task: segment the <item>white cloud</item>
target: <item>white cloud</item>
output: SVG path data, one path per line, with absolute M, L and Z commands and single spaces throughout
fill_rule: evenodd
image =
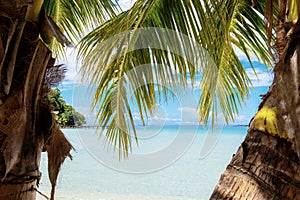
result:
M 200 124 L 199 123 L 198 121 L 182 121 L 180 122 L 176 122 L 177 125 L 184 125 L 188 126 L 192 125 L 196 126 Z
M 181 112 L 182 120 L 181 124 L 198 124 L 199 122 L 199 116 L 198 118 L 199 114 L 198 115 L 197 111 L 196 107 L 179 107 L 178 110 L 179 111 Z
M 244 115 L 241 115 L 235 114 L 235 119 L 234 124 L 247 125 L 249 123 L 250 119 L 250 118 Z
M 234 114 L 234 122 L 228 122 L 231 124 L 242 125 L 246 125 L 248 124 L 250 120 L 249 117 L 246 116 L 242 114 Z M 217 121 L 216 121 L 219 125 L 223 124 L 221 125 L 226 125 L 226 123 L 225 118 L 223 113 L 219 113 L 217 116 Z
M 166 116 L 166 114 L 164 113 L 154 113 L 154 115 L 149 117 L 147 121 L 147 119 L 145 116 L 144 119 L 148 125 L 150 124 L 154 125 L 159 124 L 163 124 L 167 122 L 179 122 L 183 120 L 177 116 L 175 117 Z M 132 115 L 134 120 L 138 122 L 141 122 L 141 118 L 139 113 L 137 112 L 133 112 Z
M 194 116 L 197 112 L 196 113 L 196 108 L 190 107 L 179 107 L 178 110 L 183 112 L 187 112 L 193 114 Z
M 239 49 L 234 46 L 234 50 L 239 59 L 239 60 L 244 61 L 248 61 L 248 59 L 246 55 Z M 257 61 L 259 61 L 257 57 L 252 53 L 250 53 L 250 59 L 252 62 Z
M 63 80 L 61 84 L 59 86 L 60 91 L 67 91 L 75 89 L 74 88 L 74 82 L 73 81 Z
M 118 3 L 123 10 L 127 10 L 132 7 L 132 6 L 135 2 L 137 0 L 117 0 Z
M 164 117 L 154 116 L 153 115 L 152 120 L 159 121 L 180 121 L 183 119 L 178 118 L 174 118 Z
M 254 69 L 249 68 L 245 70 L 249 77 L 252 82 L 252 83 L 254 87 L 265 86 L 270 86 L 272 84 L 273 78 L 273 74 L 271 74 L 271 72 L 264 71 L 261 69 L 257 68 L 255 69 L 257 76 L 255 74 L 253 70 Z
M 72 49 L 68 49 L 66 53 L 66 59 L 59 59 L 55 62 L 58 64 L 63 64 L 67 66 L 67 71 L 65 77 L 65 78 L 62 83 L 62 85 L 67 85 L 79 83 L 81 78 L 79 71 L 80 68 L 76 62 L 76 56 L 77 52 Z

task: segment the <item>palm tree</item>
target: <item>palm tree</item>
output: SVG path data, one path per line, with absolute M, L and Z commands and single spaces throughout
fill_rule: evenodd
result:
M 300 149 L 299 142 L 299 127 L 300 123 L 299 112 L 299 91 L 300 87 L 298 78 L 299 76 L 299 32 L 298 12 L 300 7 L 299 1 L 278 1 L 278 3 L 268 1 L 266 5 L 266 15 L 270 23 L 273 20 L 274 8 L 279 7 L 279 12 L 276 24 L 276 51 L 278 60 L 274 68 L 274 80 L 267 94 L 264 95 L 258 111 L 248 131 L 247 137 L 240 147 L 223 174 L 210 199 L 231 199 L 235 198 L 248 199 L 300 199 L 299 173 L 300 175 L 299 164 Z M 274 120 L 272 118 L 272 111 L 276 111 Z M 271 30 L 268 35 L 272 35 Z M 270 131 L 270 127 L 275 128 Z M 260 118 L 262 113 L 264 117 Z M 263 121 L 263 126 L 260 125 Z
M 260 13 L 264 12 L 261 5 L 255 10 L 248 1 L 223 1 L 215 3 L 208 1 L 180 1 L 176 3 L 170 0 L 150 0 L 148 1 L 137 1 L 131 9 L 122 13 L 115 18 L 105 23 L 84 37 L 80 46 L 79 57 L 82 62 L 82 73 L 97 89 L 93 106 L 97 107 L 100 102 L 98 113 L 98 124 L 103 127 L 109 126 L 106 136 L 110 140 L 115 141 L 115 136 L 120 137 L 118 146 L 123 147 L 125 156 L 131 144 L 129 132 L 135 133 L 129 99 L 122 92 L 126 87 L 135 88 L 134 96 L 142 121 L 153 111 L 157 101 L 157 96 L 163 95 L 167 98 L 168 87 L 159 87 L 159 85 L 175 87 L 179 84 L 186 86 L 189 78 L 194 82 L 196 74 L 200 71 L 204 74 L 200 84 L 203 89 L 199 102 L 200 120 L 204 122 L 208 121 L 210 111 L 220 107 L 224 114 L 226 121 L 232 120 L 240 105 L 248 95 L 248 88 L 251 83 L 233 48 L 238 48 L 244 52 L 252 65 L 250 58 L 250 52 L 254 53 L 262 62 L 271 65 L 272 61 L 268 46 L 265 41 L 267 40 L 263 19 Z M 151 63 L 152 67 L 138 70 L 140 65 Z M 129 76 L 129 83 L 125 80 L 125 76 Z M 159 90 L 158 94 L 154 93 L 157 88 Z M 158 85 L 152 84 L 154 79 Z M 158 27 L 153 30 L 149 27 Z M 111 105 L 117 105 L 113 109 Z M 219 101 L 220 105 L 215 102 Z
M 91 84 L 96 84 L 97 89 L 93 108 L 100 108 L 98 114 L 99 126 L 108 127 L 105 137 L 114 143 L 126 157 L 131 147 L 131 139 L 130 130 L 135 133 L 134 123 L 128 97 L 124 94 L 127 89 L 131 88 L 142 120 L 153 111 L 159 95 L 168 99 L 168 90 L 166 86 L 177 87 L 177 84 L 187 85 L 187 79 L 195 80 L 195 75 L 198 71 L 198 63 L 202 64 L 201 94 L 198 107 L 201 121 L 207 122 L 211 111 L 216 114 L 216 109 L 221 109 L 227 121 L 233 120 L 235 112 L 247 96 L 250 82 L 234 50 L 238 48 L 244 52 L 250 60 L 250 52 L 254 53 L 262 61 L 271 66 L 273 48 L 265 41 L 274 42 L 272 21 L 278 24 L 276 28 L 276 49 L 278 61 L 274 69 L 275 76 L 273 85 L 265 96 L 258 113 L 249 129 L 248 135 L 221 179 L 212 196 L 213 199 L 230 198 L 272 197 L 280 199 L 284 197 L 297 198 L 299 187 L 298 153 L 299 145 L 297 133 L 299 125 L 298 93 L 299 88 L 297 55 L 298 51 L 297 23 L 294 24 L 293 14 L 289 14 L 286 21 L 285 16 L 287 8 L 283 0 L 279 5 L 274 3 L 248 0 L 203 1 L 139 0 L 130 10 L 113 17 L 114 7 L 111 1 L 86 1 L 64 0 L 60 1 L 40 0 L 32 1 L 19 0 L 9 1 L 5 0 L 0 2 L 1 32 L 0 45 L 1 113 L 0 140 L 1 149 L 0 164 L 0 199 L 34 199 L 37 191 L 36 186 L 40 177 L 39 166 L 40 155 L 43 149 L 48 152 L 50 181 L 53 187 L 50 198 L 54 198 L 54 189 L 60 165 L 69 154 L 72 147 L 54 122 L 49 106 L 42 98 L 47 91 L 47 85 L 44 81 L 45 74 L 54 64 L 51 54 L 39 37 L 53 49 L 57 49 L 57 42 L 52 41 L 53 36 L 63 45 L 71 45 L 66 37 L 60 32 L 55 23 L 61 27 L 72 42 L 82 37 L 85 26 L 95 27 L 107 18 L 114 17 L 96 29 L 84 38 L 81 44 L 80 57 L 83 61 L 83 71 L 86 77 L 91 77 Z M 157 29 L 152 29 L 145 39 L 140 29 L 148 27 L 166 28 L 177 32 L 166 34 Z M 265 34 L 263 15 L 264 10 L 269 21 L 267 28 L 269 34 Z M 151 62 L 151 68 L 139 67 Z M 189 36 L 182 43 L 183 34 Z M 205 52 L 199 51 L 198 43 Z M 289 1 L 294 7 L 296 1 Z M 118 37 L 111 37 L 119 33 Z
M 90 83 L 96 86 L 94 107 L 99 108 L 98 121 L 100 126 L 109 126 L 105 137 L 116 145 L 126 157 L 131 146 L 131 131 L 136 139 L 133 118 L 128 96 L 123 94 L 130 87 L 143 121 L 153 109 L 159 96 L 168 97 L 168 87 L 160 87 L 152 83 L 154 79 L 158 85 L 175 87 L 177 83 L 186 86 L 188 78 L 193 81 L 198 69 L 197 64 L 201 63 L 202 77 L 200 83 L 202 89 L 198 106 L 200 121 L 207 122 L 211 112 L 213 122 L 217 108 L 221 109 L 227 121 L 233 120 L 239 106 L 248 95 L 248 88 L 251 83 L 240 62 L 235 52 L 236 47 L 245 53 L 251 63 L 250 54 L 254 54 L 260 60 L 273 69 L 275 77 L 272 85 L 267 94 L 263 96 L 257 113 L 253 119 L 246 138 L 235 155 L 222 176 L 210 199 L 300 199 L 299 157 L 300 153 L 299 133 L 300 123 L 299 92 L 300 88 L 299 75 L 299 25 L 298 18 L 299 2 L 295 0 L 282 1 L 230 0 L 217 1 L 205 0 L 201 1 L 195 0 L 182 1 L 160 0 L 138 0 L 131 9 L 121 14 L 94 30 L 81 41 L 79 58 L 83 60 L 83 71 L 86 77 L 92 77 Z M 154 27 L 176 31 L 182 34 L 163 34 L 160 29 L 149 29 Z M 195 41 L 204 49 L 204 53 L 194 46 Z M 150 67 L 138 68 L 147 63 L 151 63 Z M 190 62 L 190 55 L 195 58 L 197 62 Z M 182 33 L 189 38 L 183 41 Z M 147 33 L 140 31 L 142 27 Z M 272 67 L 273 61 L 277 64 Z
M 2 0 L 0 5 L 0 117 L 1 124 L 0 129 L 0 199 L 35 199 L 37 188 L 41 175 L 39 168 L 40 160 L 42 151 L 47 151 L 49 176 L 52 185 L 51 198 L 54 199 L 54 190 L 60 166 L 66 157 L 71 157 L 69 151 L 73 148 L 60 130 L 53 117 L 49 103 L 44 97 L 50 86 L 57 84 L 64 76 L 64 68 L 60 65 L 54 67 L 55 61 L 49 49 L 60 51 L 64 49 L 57 44 L 71 46 L 70 39 L 73 43 L 84 34 L 84 27 L 91 27 L 96 24 L 93 19 L 97 18 L 99 23 L 114 15 L 117 8 L 110 0 L 94 1 L 81 1 L 63 0 L 59 1 L 43 0 L 28 1 L 24 0 Z M 64 30 L 69 39 L 63 35 L 58 26 Z

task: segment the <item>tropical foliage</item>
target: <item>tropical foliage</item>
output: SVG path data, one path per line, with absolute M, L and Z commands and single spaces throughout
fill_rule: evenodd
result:
M 43 3 L 45 11 L 53 20 L 64 32 L 68 38 L 73 44 L 77 44 L 77 43 L 88 31 L 93 29 L 114 16 L 116 12 L 120 10 L 118 5 L 114 1 L 108 0 L 91 0 L 87 1 L 75 0 L 59 0 L 55 1 L 49 0 L 44 0 L 44 3 Z M 53 40 L 50 45 L 51 49 L 56 53 L 56 56 L 60 56 L 64 53 L 64 49 L 58 44 L 57 40 Z
M 46 97 L 49 101 L 52 106 L 53 106 L 55 114 L 55 119 L 57 122 L 61 127 L 72 126 L 78 127 L 83 125 L 86 123 L 85 118 L 82 114 L 76 111 L 75 110 L 71 105 L 67 105 L 65 101 L 62 97 L 59 89 L 57 88 L 55 89 L 51 89 L 49 93 L 48 93 Z
M 127 153 L 130 148 L 131 136 L 129 132 L 135 133 L 131 107 L 129 102 L 134 100 L 138 108 L 142 121 L 146 120 L 148 115 L 153 111 L 161 94 L 167 101 L 169 97 L 168 87 L 176 88 L 178 84 L 185 86 L 189 80 L 201 87 L 201 94 L 199 98 L 198 109 L 201 122 L 207 123 L 210 117 L 214 123 L 217 111 L 220 108 L 227 122 L 232 121 L 240 106 L 248 95 L 249 87 L 251 83 L 235 51 L 241 50 L 247 57 L 251 64 L 251 54 L 271 68 L 273 62 L 271 48 L 267 44 L 266 30 L 263 16 L 264 12 L 265 1 L 257 1 L 254 7 L 251 0 L 226 0 L 222 1 L 206 0 L 202 1 L 196 0 L 183 1 L 165 0 L 138 0 L 130 10 L 123 12 L 94 30 L 81 40 L 79 58 L 82 62 L 82 71 L 85 79 L 98 89 L 94 97 L 94 107 L 98 112 L 98 126 L 107 127 L 106 137 Z M 148 29 L 150 26 L 175 31 L 171 38 L 169 34 L 161 34 L 158 29 Z M 133 88 L 134 93 L 130 98 L 124 94 L 128 88 Z M 145 28 L 151 33 L 146 36 L 140 29 Z M 139 71 L 140 66 L 151 63 L 150 67 L 145 67 Z M 200 71 L 200 83 L 194 81 Z M 191 63 L 188 57 L 192 57 L 198 61 Z M 182 41 L 182 34 L 186 35 L 189 39 Z M 200 47 L 195 47 L 195 43 L 201 47 L 202 52 L 197 51 Z M 270 37 L 270 43 L 273 43 L 274 38 Z M 151 46 L 155 40 L 157 46 Z M 177 49 L 177 52 L 172 52 L 172 49 Z M 152 84 L 154 80 L 157 84 Z

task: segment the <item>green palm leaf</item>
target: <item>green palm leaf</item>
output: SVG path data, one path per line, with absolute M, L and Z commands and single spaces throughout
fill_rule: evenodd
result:
M 238 48 L 246 54 L 251 64 L 250 55 L 253 54 L 266 64 L 271 66 L 272 60 L 266 41 L 264 21 L 262 16 L 262 2 L 256 9 L 252 7 L 250 0 L 225 0 L 221 1 L 205 0 L 201 1 L 191 0 L 182 1 L 168 0 L 138 0 L 130 10 L 124 12 L 97 28 L 85 37 L 81 42 L 79 57 L 82 61 L 82 70 L 84 77 L 89 80 L 91 84 L 96 85 L 97 91 L 94 97 L 94 108 L 100 107 L 98 111 L 98 122 L 100 127 L 109 125 L 106 135 L 110 141 L 118 141 L 114 145 L 126 150 L 125 156 L 130 148 L 131 131 L 136 136 L 130 103 L 132 99 L 136 102 L 142 121 L 152 112 L 155 107 L 158 97 L 162 96 L 165 100 L 169 100 L 169 89 L 171 88 L 177 91 L 178 85 L 186 86 L 189 78 L 194 83 L 196 74 L 201 70 L 201 93 L 198 106 L 200 121 L 207 123 L 212 110 L 212 119 L 220 106 L 227 122 L 234 119 L 234 113 L 238 113 L 238 108 L 248 95 L 248 88 L 251 83 L 234 49 Z M 133 98 L 123 94 L 127 87 L 133 89 Z M 149 27 L 155 27 L 164 29 L 147 29 L 139 30 Z
M 119 6 L 111 0 L 91 0 L 87 1 L 77 0 L 44 0 L 44 8 L 46 12 L 63 31 L 67 36 L 70 41 L 75 44 L 89 31 L 100 25 L 115 15 L 115 13 L 119 12 L 120 10 Z M 62 52 L 65 50 L 56 42 L 58 41 L 53 41 L 51 45 L 53 52 L 59 55 L 62 55 L 58 52 Z

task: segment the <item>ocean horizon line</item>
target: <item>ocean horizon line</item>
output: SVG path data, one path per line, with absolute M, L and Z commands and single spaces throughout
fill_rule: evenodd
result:
M 204 126 L 206 125 L 198 124 L 200 125 L 192 124 L 167 124 L 162 126 L 160 125 L 135 125 L 135 128 L 156 128 L 173 127 L 197 127 L 206 128 L 210 128 L 210 126 L 208 125 Z M 93 129 L 102 128 L 108 128 L 108 126 L 103 127 L 105 126 L 89 125 L 85 125 L 81 126 L 62 126 L 59 128 L 64 129 L 83 129 L 88 128 L 86 129 L 95 128 Z M 242 127 L 247 127 L 250 125 L 248 124 L 227 124 L 221 127 L 223 128 L 227 128 Z

